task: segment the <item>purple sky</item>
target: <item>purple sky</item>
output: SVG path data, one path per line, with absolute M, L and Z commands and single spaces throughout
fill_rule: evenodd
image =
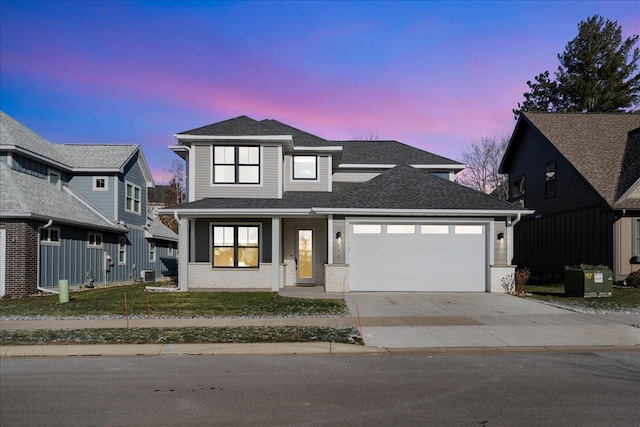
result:
M 640 33 L 640 1 L 353 2 L 250 2 L 0 1 L 0 105 L 2 110 L 52 142 L 140 143 L 157 183 L 166 182 L 168 163 L 176 157 L 167 147 L 176 143 L 172 134 L 245 114 L 257 119 L 273 118 L 329 139 L 358 139 L 372 134 L 381 139 L 395 139 L 459 161 L 468 144 L 487 136 L 510 135 L 515 124 L 512 111 L 527 89 L 526 82 L 544 70 L 554 71 L 558 64 L 557 56 L 577 33 L 577 24 L 595 13 L 620 23 L 625 37 Z

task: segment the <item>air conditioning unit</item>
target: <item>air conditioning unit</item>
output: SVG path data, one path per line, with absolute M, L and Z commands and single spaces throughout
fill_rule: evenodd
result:
M 155 271 L 151 270 L 142 270 L 141 273 L 141 277 L 142 281 L 146 283 L 151 282 L 155 282 Z

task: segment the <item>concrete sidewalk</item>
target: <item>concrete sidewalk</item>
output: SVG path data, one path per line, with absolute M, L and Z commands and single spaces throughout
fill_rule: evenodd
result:
M 640 324 L 640 315 L 632 314 L 596 315 L 577 313 L 551 306 L 532 300 L 499 294 L 477 293 L 352 293 L 344 296 L 352 317 L 306 318 L 225 318 L 203 319 L 129 319 L 129 328 L 172 327 L 310 326 L 331 327 L 362 327 L 365 346 L 325 343 L 256 344 L 96 345 L 79 345 L 5 346 L 0 349 L 0 356 L 88 355 L 145 354 L 163 355 L 174 354 L 339 354 L 404 351 L 463 352 L 544 351 L 553 351 L 594 348 L 600 349 L 617 348 L 640 350 L 640 328 L 630 326 Z M 105 328 L 126 328 L 126 319 L 100 319 L 96 320 L 38 320 L 0 321 L 0 330 Z

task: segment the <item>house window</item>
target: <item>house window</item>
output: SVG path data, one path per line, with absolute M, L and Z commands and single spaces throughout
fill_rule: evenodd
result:
M 293 180 L 317 180 L 317 156 L 296 156 L 298 155 L 292 157 L 293 165 Z
M 49 174 L 49 182 L 54 186 L 59 189 L 61 189 L 61 178 L 59 173 L 50 171 Z
M 103 238 L 102 234 L 98 233 L 89 232 L 88 235 L 88 247 L 95 248 L 102 248 Z
M 140 187 L 130 183 L 126 183 L 125 204 L 125 210 L 131 212 L 135 213 L 140 214 L 141 210 L 141 191 Z
M 108 189 L 108 181 L 106 177 L 96 177 L 93 179 L 93 183 L 92 190 L 95 191 L 107 191 Z
M 174 244 L 172 243 L 170 243 L 167 250 L 168 256 L 174 256 L 175 252 Z
M 512 201 L 516 204 L 524 207 L 525 183 L 525 177 L 523 176 L 514 180 L 511 188 L 512 196 Z
M 545 196 L 555 196 L 556 192 L 556 162 L 555 161 L 545 164 Z
M 151 262 L 155 262 L 156 260 L 156 246 L 155 242 L 149 242 L 149 261 Z
M 60 230 L 57 228 L 43 228 L 40 232 L 40 240 L 41 244 L 48 244 L 59 245 L 60 241 Z
M 212 263 L 213 267 L 259 267 L 259 227 L 247 225 L 213 225 L 213 250 Z
M 215 146 L 213 149 L 213 184 L 260 184 L 260 146 Z
M 123 236 L 119 238 L 118 253 L 118 264 L 126 264 L 126 240 Z

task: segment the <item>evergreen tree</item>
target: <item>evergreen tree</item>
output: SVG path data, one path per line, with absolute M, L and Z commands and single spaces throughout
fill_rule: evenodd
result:
M 522 111 L 575 112 L 623 112 L 637 108 L 640 98 L 640 75 L 637 71 L 640 57 L 640 48 L 634 47 L 639 38 L 637 34 L 623 41 L 621 27 L 615 22 L 604 19 L 597 14 L 578 24 L 578 35 L 566 45 L 564 53 L 558 55 L 560 65 L 555 73 L 555 80 L 551 80 L 548 70 L 535 77 L 535 82 L 527 81 L 530 91 L 524 93 L 525 101 L 512 111 L 517 116 Z

